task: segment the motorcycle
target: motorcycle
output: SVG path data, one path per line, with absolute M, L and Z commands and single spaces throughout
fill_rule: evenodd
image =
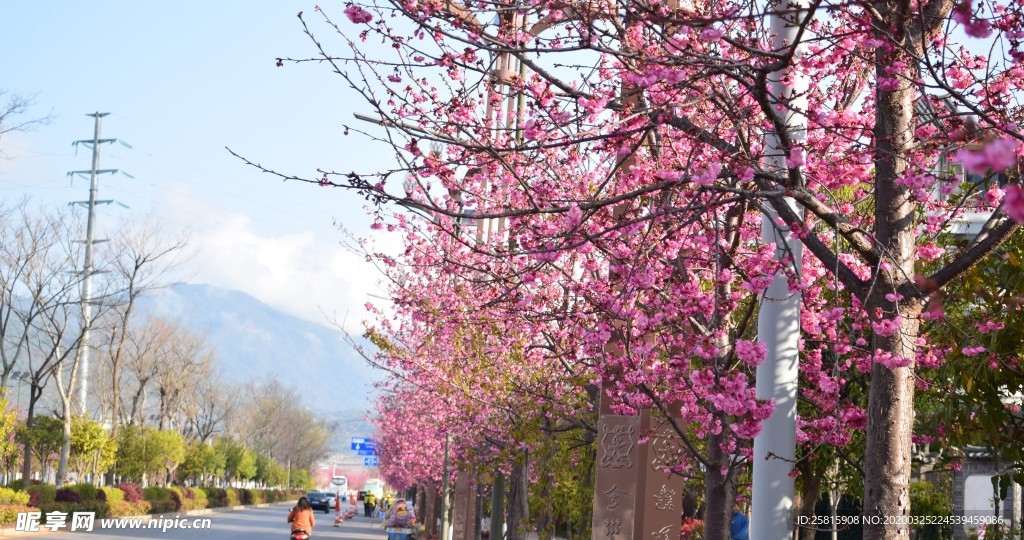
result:
M 297 529 L 292 531 L 290 536 L 290 540 L 307 540 L 310 538 L 310 534 L 306 531 L 302 529 Z

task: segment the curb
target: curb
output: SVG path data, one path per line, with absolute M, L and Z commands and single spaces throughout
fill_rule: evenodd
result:
M 250 509 L 255 508 L 263 508 L 281 505 L 286 505 L 290 504 L 294 505 L 295 501 L 284 501 L 275 503 L 264 503 L 249 505 L 241 505 L 226 507 L 199 509 L 171 514 L 179 517 L 190 516 L 204 515 Z M 40 523 L 40 527 L 38 531 L 21 531 L 17 530 L 13 527 L 0 528 L 0 537 L 27 535 L 48 534 L 58 534 L 67 531 L 63 528 L 53 531 L 44 527 Z M 138 519 L 146 521 L 153 519 L 167 518 L 168 514 L 151 514 L 132 516 L 125 516 L 124 519 Z M 97 525 L 93 530 L 100 529 Z

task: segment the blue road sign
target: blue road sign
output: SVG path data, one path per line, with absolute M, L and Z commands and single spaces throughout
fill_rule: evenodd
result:
M 376 457 L 365 457 L 364 460 L 364 466 L 370 467 L 374 467 L 378 466 L 378 458 Z
M 357 455 L 362 456 L 376 456 L 377 454 L 375 448 L 362 448 L 357 451 Z
M 376 449 L 376 442 L 374 439 L 362 437 L 351 437 L 351 449 L 358 451 L 365 449 Z M 374 455 L 372 454 L 359 454 L 362 455 Z

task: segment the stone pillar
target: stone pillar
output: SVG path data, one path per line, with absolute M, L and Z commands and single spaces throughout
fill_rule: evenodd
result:
M 643 410 L 641 414 L 641 425 L 645 433 L 652 433 L 648 443 L 642 446 L 640 452 L 640 462 L 642 466 L 639 476 L 639 492 L 644 495 L 638 509 L 637 540 L 675 540 L 679 538 L 681 524 L 683 481 L 681 477 L 671 475 L 665 471 L 670 467 L 679 463 L 682 448 L 678 435 L 668 419 L 663 417 L 652 418 L 649 410 Z
M 682 506 L 682 479 L 664 472 L 667 468 L 677 463 L 681 449 L 677 436 L 668 420 L 662 417 L 652 418 L 651 410 L 643 410 L 639 416 L 610 415 L 606 397 L 602 395 L 602 405 L 598 423 L 597 472 L 595 486 L 592 537 L 596 540 L 674 540 L 679 537 Z M 645 435 L 651 435 L 646 445 L 638 445 L 638 439 Z
M 602 413 L 598 421 L 596 475 L 592 529 L 592 538 L 596 540 L 633 540 L 636 518 L 639 469 L 643 468 L 638 443 L 641 428 L 639 416 L 621 416 Z

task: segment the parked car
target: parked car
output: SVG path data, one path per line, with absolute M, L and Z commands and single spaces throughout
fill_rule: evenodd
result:
M 315 510 L 322 509 L 325 513 L 329 513 L 335 507 L 335 496 L 333 493 L 323 492 L 309 492 L 306 496 L 310 503 L 312 509 Z

